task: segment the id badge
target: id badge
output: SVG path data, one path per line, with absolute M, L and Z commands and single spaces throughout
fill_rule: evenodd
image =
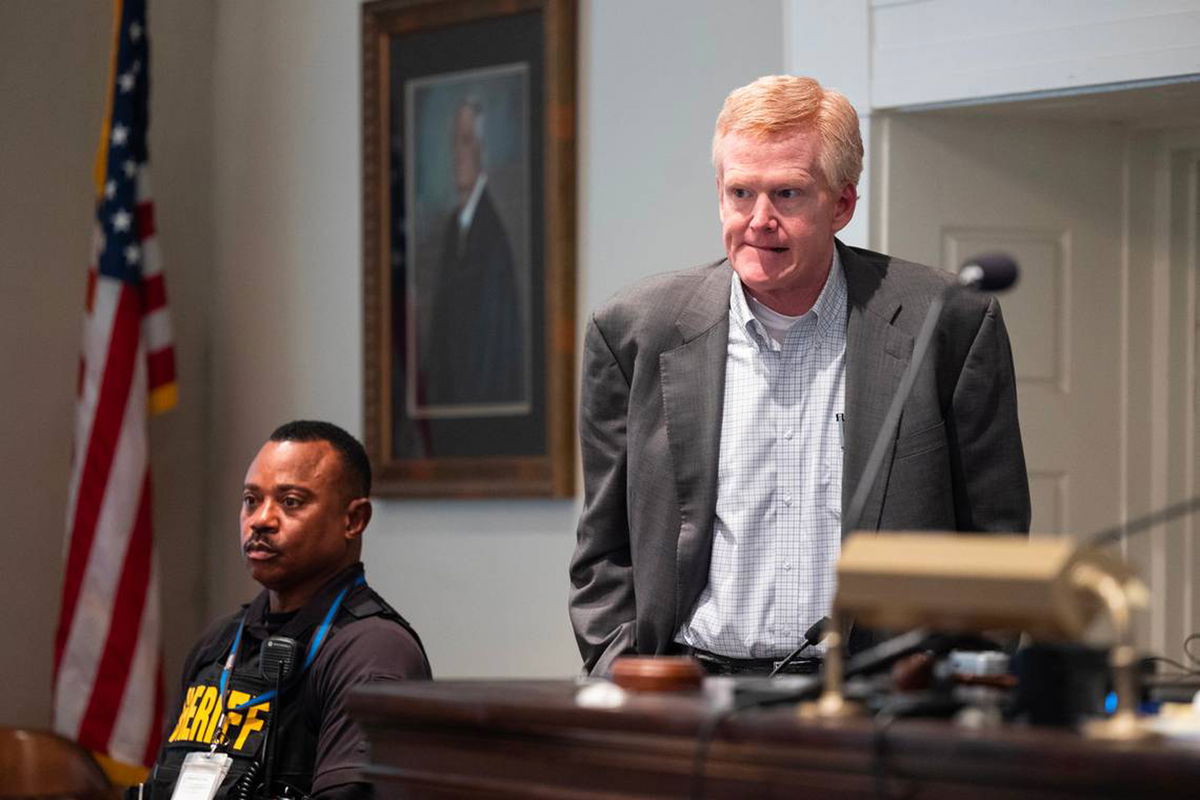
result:
M 219 752 L 197 751 L 186 755 L 170 800 L 213 800 L 223 780 L 230 770 L 232 759 L 228 754 Z

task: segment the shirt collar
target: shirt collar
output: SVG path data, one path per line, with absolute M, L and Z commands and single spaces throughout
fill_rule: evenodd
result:
M 470 226 L 485 185 L 487 178 L 486 173 L 481 172 L 476 181 L 471 193 L 458 216 L 458 220 L 460 231 L 466 231 Z
M 302 636 L 319 623 L 327 612 L 332 602 L 343 588 L 365 573 L 363 562 L 356 562 L 340 572 L 318 590 L 277 633 L 285 633 L 295 638 Z M 246 629 L 258 638 L 264 638 L 268 635 L 266 615 L 269 605 L 269 594 L 264 589 L 251 603 L 246 614 Z
M 823 338 L 829 335 L 836 326 L 845 327 L 847 304 L 847 287 L 839 253 L 835 245 L 829 276 L 812 310 L 816 317 L 818 336 Z
M 840 323 L 844 326 L 847 302 L 847 288 L 839 252 L 834 246 L 830 269 L 824 286 L 813 306 L 801 319 L 811 314 L 816 320 L 817 337 L 824 338 Z M 733 272 L 730 299 L 730 314 L 732 323 L 762 345 L 772 341 L 749 307 L 744 288 L 735 272 Z

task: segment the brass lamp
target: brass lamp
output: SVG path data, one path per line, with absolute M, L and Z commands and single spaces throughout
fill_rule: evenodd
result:
M 845 541 L 838 567 L 838 586 L 830 621 L 823 695 L 803 713 L 829 717 L 857 713 L 843 695 L 844 649 L 841 636 L 846 619 L 868 627 L 903 629 L 921 627 L 953 632 L 977 632 L 1000 629 L 1023 631 L 1041 640 L 1078 640 L 1100 611 L 1107 611 L 1116 637 L 1109 656 L 1119 705 L 1113 717 L 1084 726 L 1089 737 L 1128 740 L 1150 736 L 1136 714 L 1136 651 L 1133 645 L 1131 611 L 1147 606 L 1149 591 L 1127 564 L 1101 549 L 1079 549 L 1068 539 L 1031 539 L 1015 536 L 882 532 L 856 532 Z

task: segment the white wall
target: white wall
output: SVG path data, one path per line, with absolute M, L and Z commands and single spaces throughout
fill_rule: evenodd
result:
M 870 66 L 871 62 L 870 13 L 867 0 L 844 0 L 835 4 L 823 0 L 784 0 L 784 70 L 789 74 L 813 77 L 826 87 L 837 90 L 846 96 L 859 115 L 862 140 L 866 146 L 863 169 L 858 186 L 859 201 L 852 221 L 837 235 L 844 243 L 854 246 L 869 247 L 870 209 L 872 202 L 871 169 L 872 155 L 870 146 L 872 118 Z
M 972 0 L 871 0 L 872 100 L 875 109 L 955 101 L 1200 73 L 1200 2 L 1193 0 L 1011 0 L 999 4 Z
M 302 415 L 328 418 L 361 432 L 359 13 L 357 2 L 227 2 L 218 3 L 216 40 L 215 239 L 210 504 L 229 513 L 214 525 L 210 611 L 218 612 L 249 591 L 233 544 L 237 491 L 246 463 L 270 428 L 283 419 Z M 708 150 L 714 116 L 729 89 L 782 67 L 780 0 L 748 3 L 608 0 L 582 3 L 580 35 L 579 302 L 581 331 L 584 311 L 638 276 L 718 258 L 722 253 Z M 440 677 L 572 675 L 580 666 L 566 614 L 567 564 L 573 546 L 576 502 L 500 501 L 378 501 L 365 556 L 372 582 L 419 628 Z
M 810 75 L 847 95 L 861 116 L 864 142 L 872 142 L 871 130 L 881 110 L 947 104 L 965 104 L 1029 94 L 1069 94 L 1100 85 L 1151 83 L 1200 73 L 1200 0 L 1011 0 L 1001 3 L 961 0 L 784 0 L 785 67 L 789 73 Z M 840 235 L 847 243 L 879 247 L 881 242 L 870 237 L 873 215 L 879 212 L 870 176 L 887 165 L 872 168 L 871 161 L 887 158 L 886 144 L 873 153 L 869 144 L 856 217 Z

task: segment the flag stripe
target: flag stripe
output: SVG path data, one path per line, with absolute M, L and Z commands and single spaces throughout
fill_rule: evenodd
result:
M 60 729 L 75 737 L 88 704 L 110 628 L 115 625 L 137 625 L 137 621 L 114 617 L 112 609 L 137 514 L 141 486 L 145 478 L 148 461 L 145 419 L 146 372 L 144 359 L 138 358 L 116 449 L 111 462 L 108 487 L 98 512 L 93 545 L 82 580 L 75 617 L 68 634 L 57 686 L 68 700 L 58 706 Z
M 147 278 L 143 281 L 143 307 L 146 314 L 166 307 L 165 281 L 161 273 Z
M 142 763 L 148 743 L 147 736 L 151 738 L 153 745 L 157 746 L 162 731 L 161 712 L 147 716 L 152 704 L 148 691 L 152 689 L 157 693 L 160 684 L 161 648 L 159 640 L 160 623 L 159 588 L 160 584 L 156 556 L 152 556 L 146 594 L 146 600 L 140 620 L 139 637 L 128 666 L 129 678 L 126 685 L 120 714 L 116 720 L 109 741 L 109 751 L 115 758 L 132 763 Z M 151 720 L 159 720 L 153 726 L 157 730 L 151 731 Z M 156 693 L 154 703 L 159 699 Z
M 91 695 L 79 732 L 78 741 L 89 750 L 106 751 L 126 688 L 129 656 L 136 649 L 140 626 L 126 625 L 111 625 L 93 683 Z M 127 546 L 120 579 L 110 608 L 113 619 L 141 620 L 146 600 L 146 592 L 149 581 L 152 546 L 152 522 L 150 516 L 150 497 L 149 472 L 146 468 L 137 514 Z
M 85 320 L 83 338 L 82 358 L 84 366 L 82 383 L 80 387 L 77 403 L 71 478 L 69 486 L 67 512 L 65 523 L 69 534 L 73 526 L 78 499 L 79 485 L 83 475 L 83 464 L 87 457 L 86 443 L 90 440 L 98 399 L 103 381 L 103 370 L 111 337 L 111 332 L 122 292 L 123 283 L 109 279 L 98 280 L 95 286 L 95 303 L 92 313 Z
M 132 381 L 140 331 L 140 316 L 137 297 L 128 287 L 122 287 L 113 323 L 109 352 L 86 452 L 76 503 L 64 580 L 63 597 L 55 653 L 55 674 L 60 669 L 64 648 L 75 613 L 84 574 L 92 547 L 99 511 L 103 502 L 126 405 L 130 399 L 129 387 Z
M 149 385 L 152 389 L 171 383 L 175 380 L 175 370 L 174 351 L 171 347 L 148 354 L 148 371 Z
M 142 322 L 143 334 L 148 352 L 152 353 L 172 346 L 172 338 L 169 314 L 165 309 L 160 309 L 147 315 Z
M 155 224 L 156 223 L 153 203 L 146 199 L 136 205 L 135 210 L 139 237 L 143 239 L 150 239 L 154 237 L 156 232 Z
M 142 271 L 143 279 L 148 279 L 161 273 L 161 263 L 160 254 L 156 238 L 152 238 L 141 241 L 142 255 Z

